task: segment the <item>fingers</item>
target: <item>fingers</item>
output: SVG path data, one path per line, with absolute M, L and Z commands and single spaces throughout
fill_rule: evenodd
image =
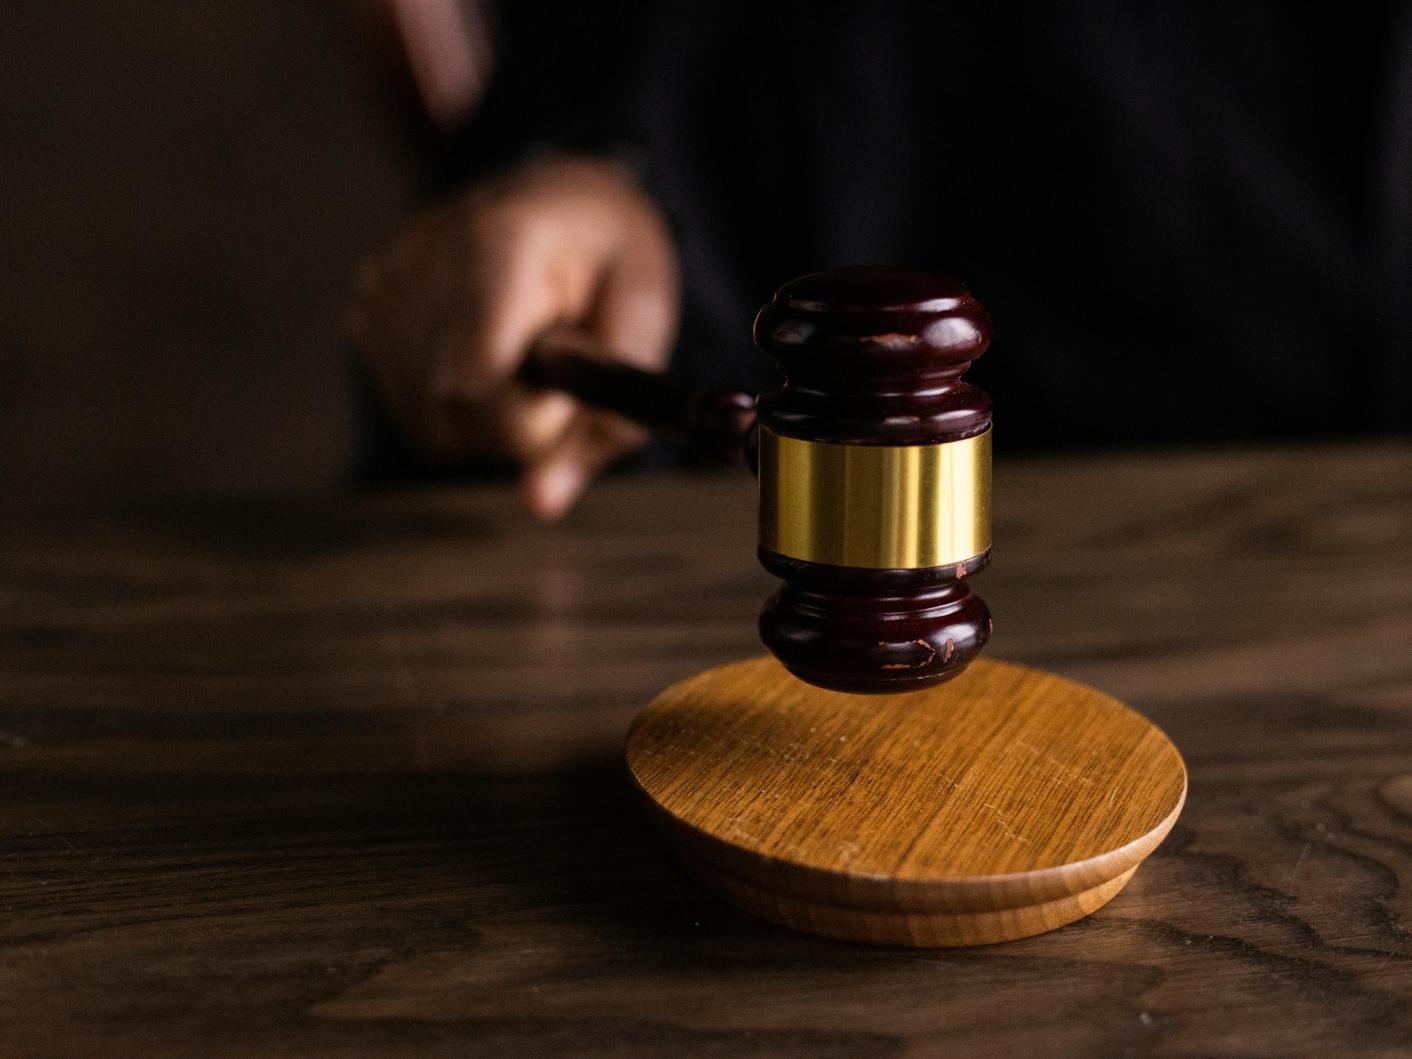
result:
M 522 489 L 526 504 L 535 516 L 546 521 L 558 520 L 571 508 L 595 476 L 620 456 L 641 446 L 647 438 L 645 431 L 614 416 L 589 410 L 582 410 L 576 414 L 561 438 L 544 455 L 527 466 L 522 478 Z
M 530 393 L 509 380 L 498 391 L 481 400 L 464 400 L 458 396 L 443 399 L 435 414 L 440 433 L 437 448 L 445 457 L 453 459 L 470 454 L 492 455 L 523 464 L 538 459 L 554 447 L 564 434 L 578 409 L 578 403 L 563 393 Z
M 628 238 L 623 239 L 615 254 L 605 262 L 587 324 L 590 331 L 605 347 L 637 367 L 664 371 L 676 335 L 680 300 L 676 250 L 664 223 L 655 211 L 648 211 L 641 217 Z
M 676 329 L 678 281 L 674 257 L 657 251 L 654 240 L 632 241 L 604 265 L 585 327 L 607 350 L 640 368 L 664 370 Z M 530 511 L 543 520 L 557 520 L 576 502 L 593 478 L 619 457 L 641 446 L 647 439 L 647 432 L 609 413 L 581 409 L 575 412 L 560 438 L 540 456 L 529 460 L 523 479 L 524 496 Z
M 437 353 L 431 389 L 434 399 L 472 405 L 498 396 L 512 376 L 533 339 L 566 311 L 563 293 L 547 276 L 553 271 L 554 251 L 534 224 L 523 225 L 503 218 L 476 216 L 469 222 L 467 263 L 460 293 L 460 328 L 446 333 Z
M 459 326 L 445 329 L 436 352 L 423 416 L 433 425 L 435 449 L 447 459 L 471 453 L 497 455 L 523 463 L 539 458 L 562 437 L 575 411 L 575 403 L 564 395 L 533 393 L 518 386 L 512 377 L 536 336 L 566 312 L 563 285 L 551 281 L 553 254 L 533 224 L 504 231 L 480 231 L 484 227 L 499 228 L 501 221 L 494 218 L 473 223 L 471 250 L 456 315 Z

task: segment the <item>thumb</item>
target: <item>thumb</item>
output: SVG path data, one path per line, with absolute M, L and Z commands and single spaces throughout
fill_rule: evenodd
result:
M 641 446 L 648 437 L 643 429 L 607 413 L 584 410 L 577 413 L 560 439 L 548 452 L 527 467 L 522 477 L 522 487 L 526 504 L 536 517 L 548 521 L 558 520 L 573 506 L 595 475 L 620 456 Z
M 621 245 L 602 271 L 590 312 L 585 320 L 586 328 L 599 342 L 634 366 L 652 370 L 665 369 L 678 324 L 680 293 L 676 251 L 663 222 L 656 214 L 641 219 L 642 228 L 625 233 Z

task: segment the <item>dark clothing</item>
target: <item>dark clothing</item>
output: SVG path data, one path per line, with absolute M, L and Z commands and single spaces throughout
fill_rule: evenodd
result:
M 772 369 L 748 341 L 752 314 L 778 284 L 807 271 L 839 264 L 884 262 L 936 268 L 964 279 L 996 319 L 996 342 L 969 377 L 995 394 L 998 443 L 1031 447 L 1362 434 L 1412 429 L 1412 4 L 1370 4 L 1339 10 L 1288 4 L 1111 3 L 1010 5 L 764 0 L 605 5 L 516 0 L 507 4 L 502 69 L 461 149 L 466 174 L 542 144 L 628 152 L 677 227 L 685 272 L 684 324 L 675 369 L 692 382 L 766 384 Z

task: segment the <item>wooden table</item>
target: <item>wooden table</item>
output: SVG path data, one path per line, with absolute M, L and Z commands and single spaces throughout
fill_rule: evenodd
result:
M 0 1054 L 643 1055 L 1412 1055 L 1412 446 L 1392 445 L 1041 460 L 998 466 L 997 563 L 979 584 L 996 614 L 995 655 L 1051 668 L 1129 699 L 1170 732 L 1191 766 L 1191 800 L 1175 832 L 1112 906 L 1051 935 L 981 950 L 930 951 L 859 947 L 789 933 L 726 907 L 680 873 L 629 794 L 620 758 L 632 714 L 668 681 L 757 650 L 752 618 L 771 582 L 753 564 L 752 487 L 745 479 L 636 478 L 607 483 L 563 526 L 531 526 L 506 490 L 430 491 L 344 500 L 172 506 L 111 516 L 80 513 L 9 524 L 0 548 Z

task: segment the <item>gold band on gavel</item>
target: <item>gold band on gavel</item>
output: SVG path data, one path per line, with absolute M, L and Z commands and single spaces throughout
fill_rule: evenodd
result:
M 958 564 L 990 549 L 991 431 L 959 441 L 915 446 L 845 445 L 794 439 L 761 428 L 759 438 L 760 546 L 781 555 L 820 564 L 880 569 L 925 568 Z

